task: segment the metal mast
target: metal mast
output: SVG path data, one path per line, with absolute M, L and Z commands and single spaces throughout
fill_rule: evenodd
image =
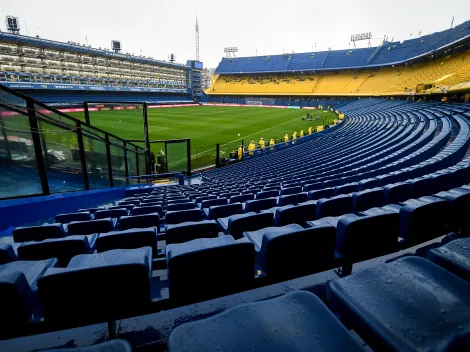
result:
M 199 60 L 199 29 L 198 20 L 196 16 L 195 36 L 196 40 L 196 60 L 200 61 Z

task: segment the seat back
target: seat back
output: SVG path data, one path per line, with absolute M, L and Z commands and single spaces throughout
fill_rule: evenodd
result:
M 230 235 L 211 239 L 198 239 L 185 243 L 168 245 L 166 253 L 168 273 L 170 298 L 172 302 L 185 303 L 191 303 L 246 290 L 252 285 L 254 278 L 254 248 L 252 243 L 236 243 Z
M 182 243 L 190 241 L 195 239 L 202 238 L 212 238 L 218 236 L 219 229 L 216 222 L 213 220 L 206 220 L 208 221 L 190 222 L 186 222 L 174 225 L 167 225 L 165 231 L 165 237 L 167 245 L 177 243 Z
M 277 200 L 276 198 L 264 198 L 266 199 L 262 199 L 250 200 L 245 203 L 245 206 L 244 211 L 247 212 L 259 212 L 262 210 L 268 209 L 276 206 Z
M 235 204 L 231 204 L 216 206 L 210 206 L 209 209 L 209 218 L 215 220 L 215 219 L 227 217 L 235 214 L 239 214 L 243 213 L 243 205 L 240 203 L 233 203 Z
M 166 216 L 166 224 L 177 224 L 190 221 L 201 221 L 203 216 L 201 209 L 188 209 L 190 210 L 171 211 L 167 211 Z

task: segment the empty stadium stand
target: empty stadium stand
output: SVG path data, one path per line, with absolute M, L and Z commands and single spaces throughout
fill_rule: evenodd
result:
M 470 20 L 454 28 L 408 40 L 401 42 L 384 42 L 378 47 L 306 53 L 287 53 L 280 55 L 231 58 L 223 58 L 216 70 L 210 88 L 206 90 L 209 102 L 218 103 L 244 104 L 249 100 L 258 100 L 264 105 L 319 106 L 336 106 L 334 100 L 341 96 L 384 96 L 446 94 L 452 92 L 461 92 L 470 90 L 469 68 L 470 62 L 469 42 L 470 36 Z M 329 97 L 336 97 L 329 101 L 313 99 L 310 97 Z
M 42 348 L 61 347 L 70 330 L 76 332 L 79 347 L 104 341 L 89 339 L 90 334 L 125 339 L 134 347 L 150 347 L 179 351 L 190 349 L 197 351 L 241 350 L 256 346 L 261 349 L 307 350 L 312 346 L 321 346 L 324 350 L 457 351 L 468 347 L 470 328 L 469 242 L 470 220 L 466 217 L 470 204 L 470 105 L 372 98 L 344 102 L 339 110 L 346 115 L 343 123 L 280 151 L 254 155 L 239 163 L 207 171 L 184 185 L 145 185 L 126 188 L 112 200 L 56 214 L 53 218 L 14 228 L 11 235 L 0 238 L 0 302 L 10 302 L 2 307 L 0 350 L 10 350 L 22 343 Z

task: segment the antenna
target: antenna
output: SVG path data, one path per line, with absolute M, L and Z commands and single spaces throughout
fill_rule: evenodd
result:
M 200 61 L 199 60 L 199 28 L 197 16 L 196 17 L 195 33 L 196 45 L 196 60 Z

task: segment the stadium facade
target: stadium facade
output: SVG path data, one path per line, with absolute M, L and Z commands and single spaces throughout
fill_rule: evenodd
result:
M 173 63 L 101 49 L 75 43 L 65 43 L 40 38 L 2 32 L 0 32 L 0 83 L 45 103 L 77 104 L 86 101 L 97 101 L 101 102 L 122 101 L 162 103 L 185 103 L 198 100 L 201 94 L 201 79 L 202 63 L 197 61 L 188 61 L 185 65 Z

